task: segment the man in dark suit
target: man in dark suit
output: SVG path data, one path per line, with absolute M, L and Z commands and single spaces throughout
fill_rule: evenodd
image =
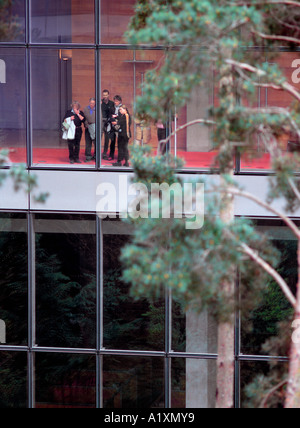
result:
M 111 125 L 112 117 L 115 111 L 115 106 L 114 102 L 109 99 L 110 94 L 108 90 L 103 90 L 103 98 L 101 102 L 102 120 L 102 135 L 104 134 L 105 138 L 104 145 L 104 149 L 102 157 L 105 160 L 113 160 L 115 153 L 115 139 L 116 139 L 114 130 Z M 110 154 L 108 157 L 109 142 L 110 141 Z

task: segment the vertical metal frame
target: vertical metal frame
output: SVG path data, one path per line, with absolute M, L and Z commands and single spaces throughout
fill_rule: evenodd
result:
M 165 355 L 166 353 L 164 366 L 165 374 L 165 408 L 171 408 L 172 404 L 172 395 L 171 397 L 172 391 L 172 381 L 171 377 L 172 373 L 172 360 L 169 356 L 172 351 L 172 294 L 170 289 L 166 289 L 165 296 Z
M 101 104 L 101 51 L 99 47 L 101 40 L 101 0 L 95 0 L 95 41 L 96 45 L 95 52 L 95 85 L 96 107 L 96 168 L 98 171 L 101 167 L 101 151 L 102 129 Z
M 96 102 L 96 168 L 97 170 L 101 169 L 102 153 L 102 120 L 101 97 L 101 51 L 98 46 L 95 50 L 95 80 Z
M 96 343 L 97 352 L 96 357 L 96 408 L 103 408 L 103 358 L 101 354 L 101 350 L 103 347 L 103 259 L 102 255 L 103 253 L 103 249 L 102 220 L 96 215 L 96 255 L 97 259 L 96 264 L 97 268 L 96 273 L 97 274 L 96 283 L 97 290 L 96 291 L 96 300 L 97 304 L 96 309 L 96 318 L 97 322 L 96 333 L 97 334 Z
M 27 217 L 27 231 L 28 253 L 28 404 L 29 408 L 33 408 L 35 401 L 35 390 L 34 377 L 35 369 L 33 348 L 35 348 L 36 340 L 36 284 L 35 261 L 35 257 L 36 253 L 35 248 L 35 235 L 33 221 L 33 217 L 29 211 Z
M 31 0 L 25 0 L 25 44 L 27 45 L 30 43 L 31 39 L 31 18 L 30 20 L 31 14 Z
M 32 121 L 31 108 L 32 104 L 31 99 L 31 50 L 27 48 L 25 52 L 26 70 L 26 78 L 25 76 L 26 84 L 26 146 L 27 160 L 27 164 L 29 168 L 32 166 L 32 129 Z
M 235 332 L 235 344 L 234 348 L 235 356 L 234 387 L 234 404 L 235 408 L 240 408 L 241 402 L 240 397 L 241 399 L 240 388 L 240 364 L 239 357 L 241 350 L 241 311 L 237 308 L 235 315 L 235 326 L 234 324 Z M 241 276 L 239 270 L 237 270 L 236 275 L 236 296 L 240 297 L 240 288 Z
M 31 40 L 31 0 L 27 0 L 25 3 L 25 44 L 26 50 L 25 57 L 26 77 L 25 75 L 26 89 L 26 145 L 27 161 L 27 165 L 29 168 L 32 167 L 32 142 L 31 109 L 31 56 L 31 52 L 29 47 Z
M 101 0 L 95 0 L 95 42 L 97 46 L 100 45 L 101 41 Z

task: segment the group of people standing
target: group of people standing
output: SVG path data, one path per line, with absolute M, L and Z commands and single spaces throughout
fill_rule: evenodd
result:
M 102 131 L 101 136 L 104 137 L 104 151 L 102 155 L 103 160 L 115 161 L 115 156 L 116 142 L 118 145 L 118 157 L 117 162 L 111 164 L 116 167 L 124 166 L 129 168 L 129 151 L 128 146 L 131 135 L 131 117 L 127 107 L 123 105 L 121 96 L 117 95 L 110 101 L 110 94 L 108 90 L 104 90 L 101 102 L 102 118 Z M 68 140 L 69 158 L 71 164 L 77 163 L 81 163 L 79 158 L 80 150 L 80 143 L 82 138 L 83 130 L 82 124 L 85 128 L 85 137 L 86 147 L 85 154 L 86 158 L 85 162 L 89 162 L 96 159 L 96 100 L 91 98 L 87 107 L 82 111 L 79 102 L 74 101 L 64 117 L 63 128 L 66 133 L 66 139 Z M 94 145 L 94 153 L 92 156 L 92 149 Z M 71 126 L 72 133 L 69 132 Z M 121 164 L 125 161 L 124 165 Z

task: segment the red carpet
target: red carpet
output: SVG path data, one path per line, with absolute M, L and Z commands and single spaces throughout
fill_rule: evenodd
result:
M 247 158 L 242 158 L 241 163 L 241 170 L 253 170 L 251 169 L 260 170 L 270 170 L 271 168 L 271 163 L 270 154 L 263 154 L 260 158 L 247 160 Z
M 33 166 L 62 165 L 69 165 L 68 150 L 64 148 L 64 149 L 37 148 L 33 150 Z M 185 163 L 185 168 L 192 169 L 208 169 L 213 165 L 216 152 L 178 152 L 178 157 L 184 159 Z M 242 160 L 241 164 L 241 168 L 247 170 L 266 170 L 270 169 L 270 157 L 268 154 L 264 154 L 261 158 L 248 160 L 246 159 Z M 26 148 L 18 148 L 16 149 L 11 149 L 10 158 L 12 163 L 26 163 Z M 95 165 L 93 161 L 86 163 L 85 161 L 84 151 L 82 148 L 80 156 L 80 161 L 85 165 L 90 166 Z M 102 161 L 102 166 L 111 166 L 113 162 L 111 161 Z

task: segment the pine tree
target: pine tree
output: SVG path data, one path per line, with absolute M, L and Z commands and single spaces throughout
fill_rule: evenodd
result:
M 287 212 L 292 214 L 300 205 L 299 183 L 294 174 L 299 168 L 300 156 L 283 153 L 280 144 L 280 136 L 290 134 L 300 142 L 299 92 L 286 79 L 275 64 L 260 64 L 261 49 L 272 47 L 275 52 L 278 44 L 299 45 L 297 19 L 300 3 L 274 0 L 260 1 L 152 0 L 147 2 L 137 1 L 136 12 L 127 35 L 133 46 L 165 47 L 166 55 L 164 66 L 147 74 L 142 96 L 137 103 L 136 110 L 140 119 L 149 120 L 165 119 L 170 109 L 172 115 L 186 104 L 193 89 L 205 85 L 213 71 L 220 102 L 209 109 L 208 116 L 186 124 L 182 129 L 200 123 L 210 127 L 215 148 L 218 152 L 216 164 L 221 178 L 220 185 L 212 188 L 213 202 L 205 202 L 210 206 L 203 231 L 189 236 L 180 220 L 137 220 L 134 242 L 123 251 L 125 267 L 124 278 L 133 284 L 133 291 L 139 295 L 146 291 L 153 296 L 166 287 L 185 299 L 186 304 L 202 308 L 208 306 L 210 311 L 216 315 L 219 322 L 219 345 L 217 407 L 233 407 L 234 336 L 233 316 L 235 304 L 234 271 L 239 268 L 253 283 L 253 291 L 263 285 L 263 273 L 268 273 L 276 282 L 296 312 L 296 319 L 300 317 L 300 275 L 296 299 L 276 269 L 276 262 L 265 238 L 257 235 L 249 223 L 234 220 L 233 205 L 235 196 L 248 198 L 282 219 L 300 241 L 300 230 L 287 215 L 274 209 L 271 203 L 283 196 L 287 202 Z M 241 189 L 233 179 L 233 158 L 236 153 L 246 153 L 255 147 L 258 137 L 271 155 L 272 168 L 276 173 L 270 180 L 270 192 L 268 201 L 263 201 Z M 149 153 L 134 154 L 135 181 L 145 183 L 150 191 L 150 183 L 176 183 L 176 165 L 166 165 L 167 159 L 152 159 Z M 251 98 L 258 87 L 288 92 L 296 102 L 287 109 L 272 107 L 264 108 L 250 107 L 235 101 Z M 300 347 L 293 343 L 287 407 L 300 407 Z M 282 15 L 290 18 L 282 23 Z

